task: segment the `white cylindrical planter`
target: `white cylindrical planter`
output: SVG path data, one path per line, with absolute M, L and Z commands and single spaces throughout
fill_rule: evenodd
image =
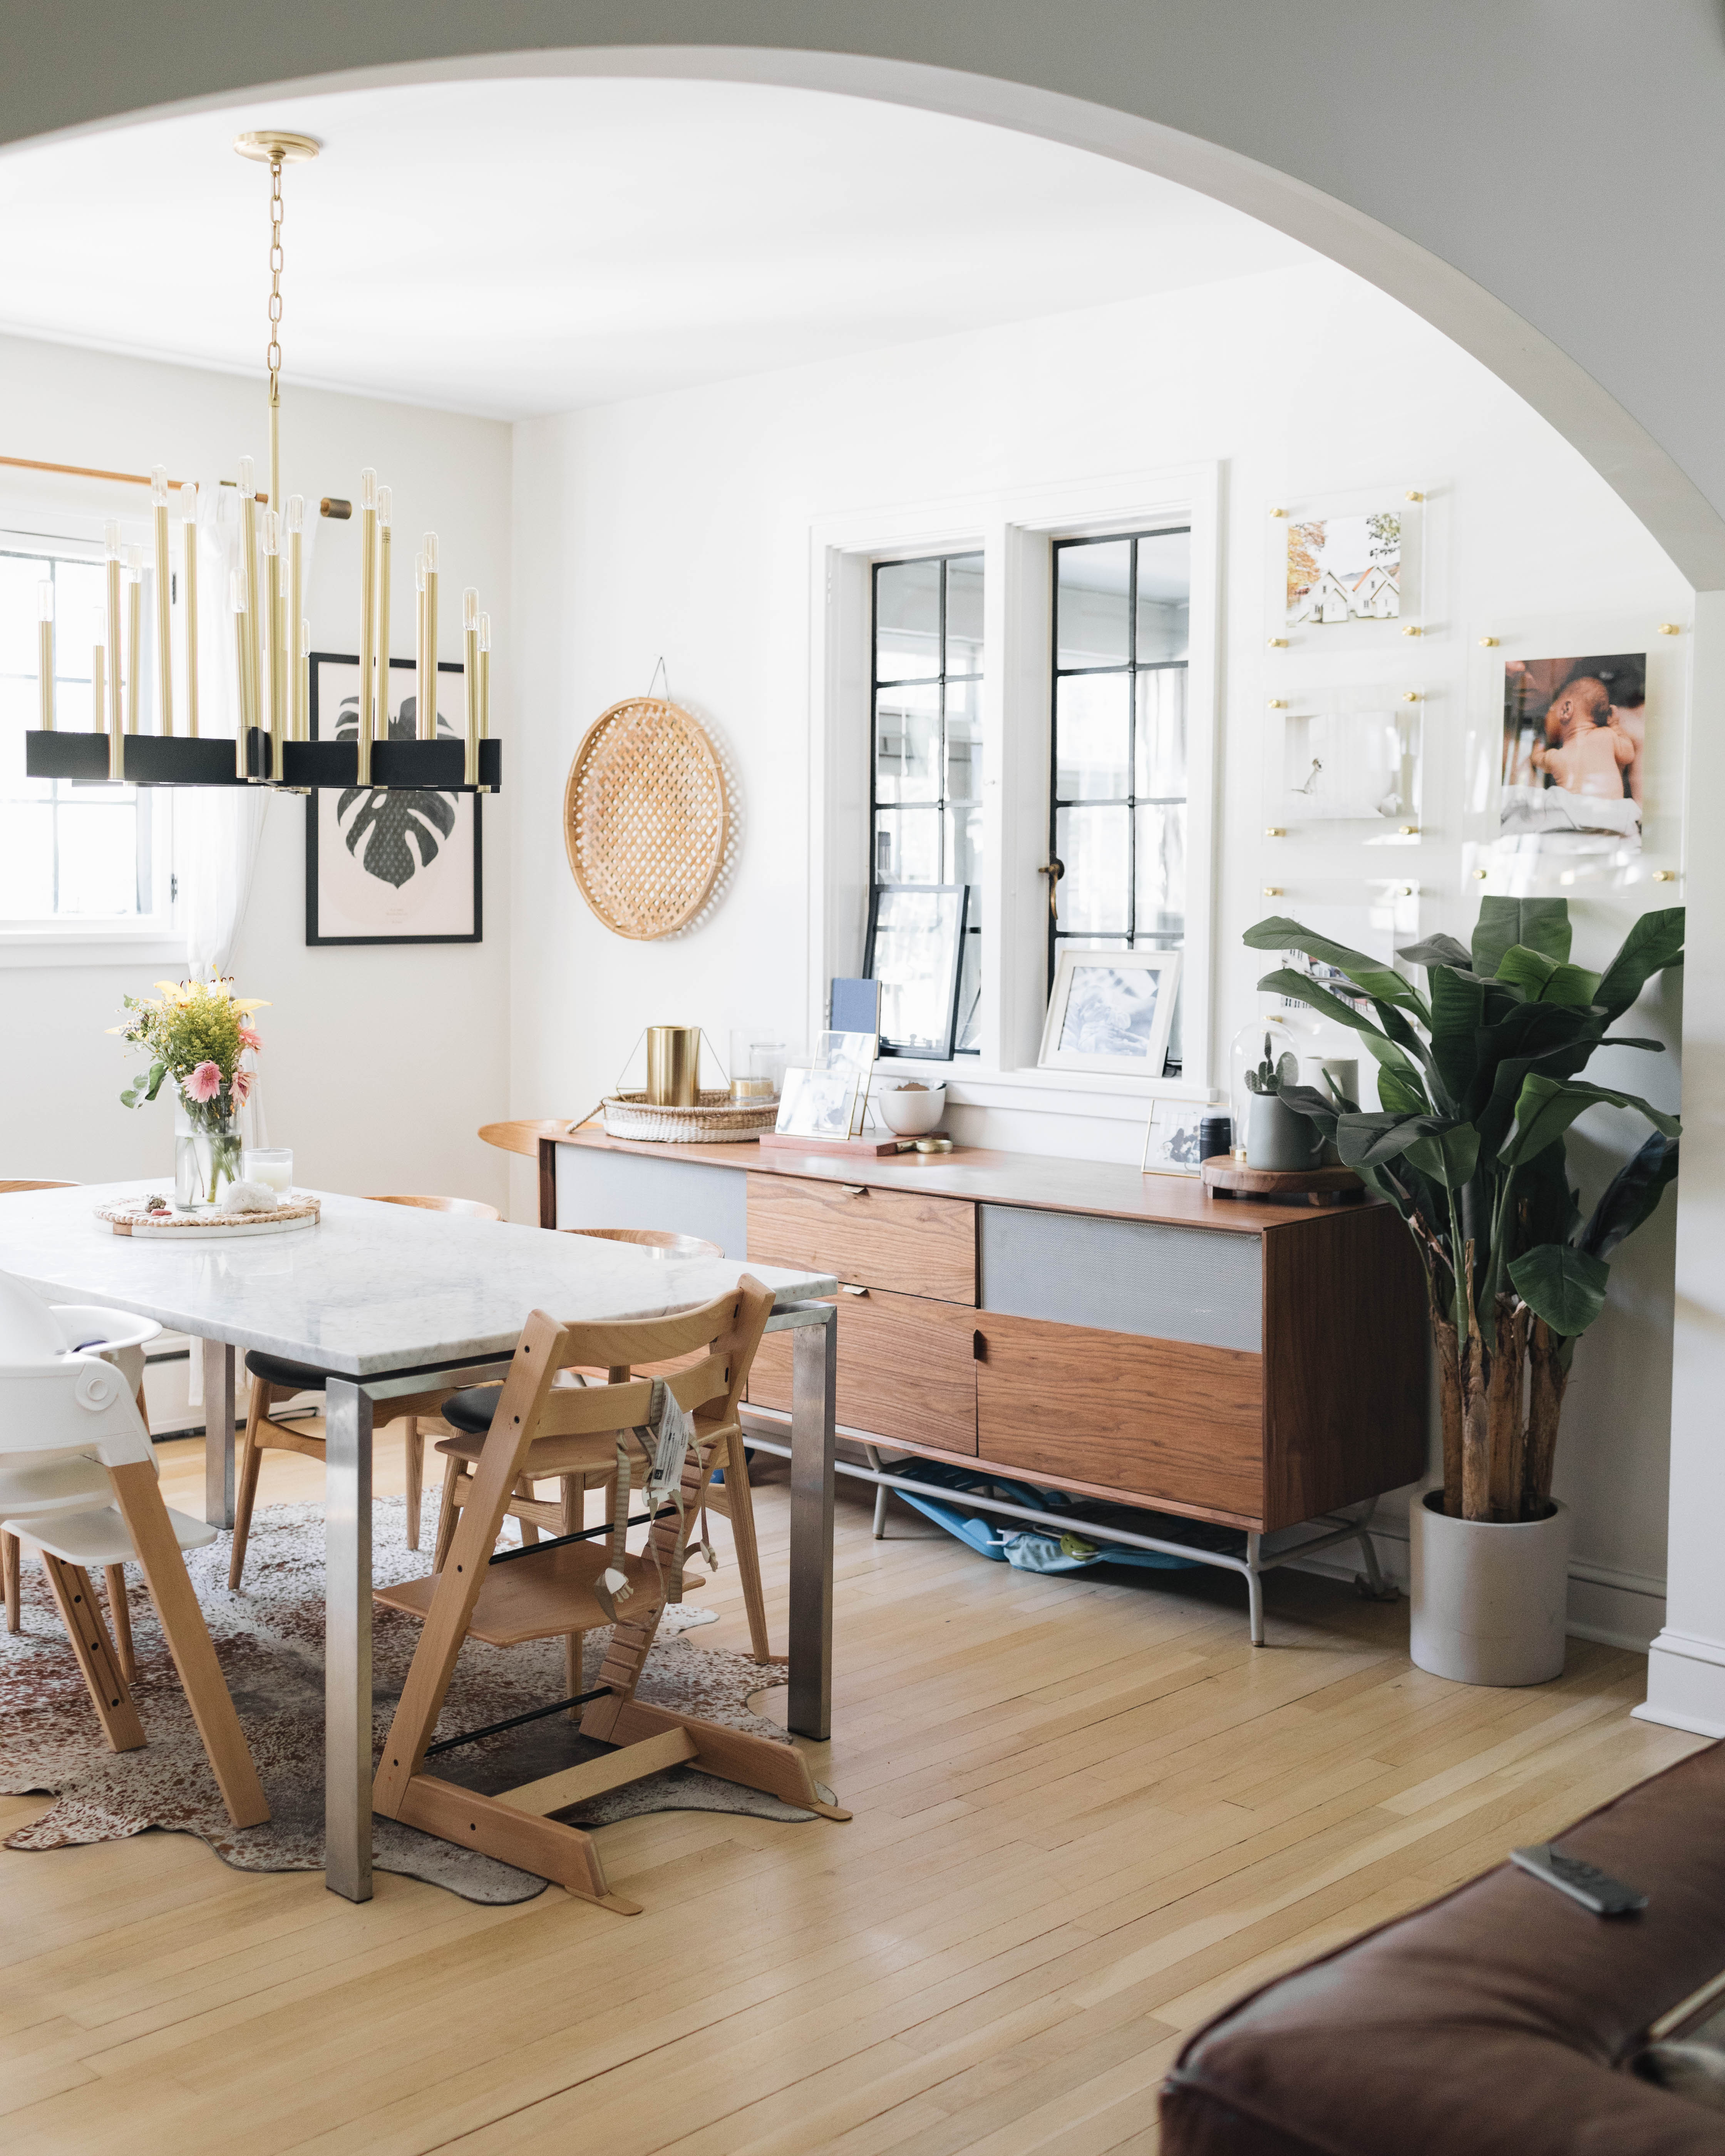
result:
M 1522 1686 L 1551 1681 L 1563 1671 L 1570 1513 L 1559 1503 L 1546 1519 L 1522 1524 L 1468 1521 L 1444 1513 L 1442 1491 L 1435 1490 L 1410 1508 L 1411 1656 L 1417 1666 L 1445 1678 L 1481 1686 Z

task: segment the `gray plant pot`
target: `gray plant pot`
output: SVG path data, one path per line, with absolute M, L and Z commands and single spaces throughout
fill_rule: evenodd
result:
M 1564 1665 L 1570 1514 L 1560 1503 L 1544 1520 L 1522 1523 L 1471 1522 L 1445 1514 L 1440 1491 L 1427 1493 L 1410 1507 L 1410 1654 L 1418 1667 L 1464 1684 L 1516 1687 L 1548 1681 L 1562 1675 Z
M 1322 1139 L 1315 1124 L 1288 1107 L 1276 1095 L 1252 1095 L 1247 1135 L 1247 1165 L 1253 1168 L 1278 1172 L 1295 1172 L 1316 1165 L 1322 1151 Z

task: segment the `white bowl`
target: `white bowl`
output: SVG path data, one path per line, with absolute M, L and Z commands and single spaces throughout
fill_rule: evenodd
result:
M 891 1131 L 902 1136 L 920 1136 L 936 1130 L 944 1116 L 946 1104 L 946 1088 L 942 1086 L 922 1091 L 881 1090 L 875 1096 L 875 1106 Z

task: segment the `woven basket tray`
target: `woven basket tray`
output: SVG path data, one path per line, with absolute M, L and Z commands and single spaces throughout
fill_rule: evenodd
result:
M 752 1142 L 775 1127 L 778 1112 L 777 1101 L 733 1102 L 726 1090 L 702 1091 L 693 1106 L 661 1106 L 649 1103 L 644 1093 L 624 1093 L 605 1098 L 603 1103 L 603 1126 L 607 1136 L 633 1140 L 671 1142 Z

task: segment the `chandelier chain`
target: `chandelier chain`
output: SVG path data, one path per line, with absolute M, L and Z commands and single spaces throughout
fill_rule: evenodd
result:
M 270 166 L 271 182 L 270 212 L 271 230 L 270 254 L 271 286 L 268 311 L 270 328 L 266 355 L 270 405 L 279 404 L 279 388 L 282 357 L 279 335 L 282 309 L 280 283 L 284 259 L 282 243 L 283 202 L 282 184 L 283 162 L 280 156 L 272 157 Z

